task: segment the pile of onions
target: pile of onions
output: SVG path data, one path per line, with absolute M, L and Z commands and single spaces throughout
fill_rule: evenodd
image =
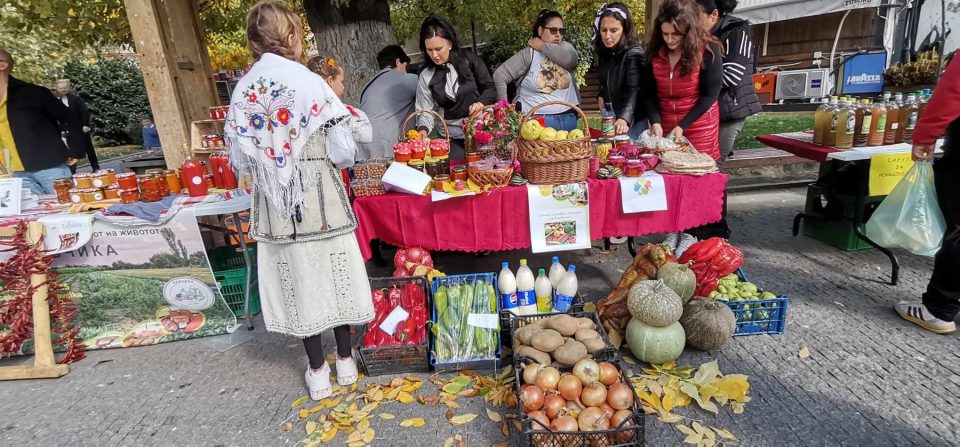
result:
M 527 365 L 523 370 L 520 401 L 526 416 L 531 419 L 531 429 L 535 431 L 576 432 L 590 432 L 629 427 L 633 426 L 635 395 L 631 386 L 623 381 L 619 369 L 612 363 L 584 359 L 577 363 L 571 373 L 562 373 L 554 367 L 544 367 L 538 364 Z M 630 432 L 609 435 L 614 443 L 627 441 L 634 435 Z M 537 440 L 551 435 L 539 434 Z

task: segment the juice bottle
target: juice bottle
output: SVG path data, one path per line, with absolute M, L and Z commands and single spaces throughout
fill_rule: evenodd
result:
M 503 262 L 501 270 L 498 277 L 498 286 L 501 302 L 501 307 L 514 315 L 519 315 L 518 307 L 517 284 L 516 279 L 512 271 L 510 270 L 508 262 Z
M 553 293 L 556 294 L 556 290 L 559 283 L 566 271 L 566 270 L 560 262 L 559 257 L 554 256 L 552 259 L 552 264 L 549 270 L 549 279 L 551 283 L 553 289 Z
M 928 93 L 929 95 L 928 88 L 917 92 L 918 112 L 918 117 L 922 115 L 922 113 L 926 106 L 929 99 Z
M 576 266 L 571 264 L 558 285 L 557 293 L 554 300 L 554 312 L 567 312 L 572 306 L 573 302 L 578 290 L 578 282 L 576 274 Z
M 537 303 L 535 291 L 535 278 L 532 271 L 527 264 L 527 259 L 520 259 L 520 266 L 516 275 L 516 282 L 518 302 L 518 310 L 520 315 L 532 315 L 537 313 Z
M 868 146 L 879 146 L 883 144 L 884 138 L 884 131 L 886 127 L 886 109 L 883 104 L 882 100 L 878 100 L 871 109 L 872 119 L 869 135 L 868 133 Z
M 814 137 L 813 142 L 821 146 L 824 142 L 826 132 L 826 128 L 829 123 L 830 112 L 829 114 L 830 107 L 828 98 L 821 98 L 821 105 L 816 109 L 814 120 Z
M 535 288 L 537 307 L 537 311 L 540 313 L 550 313 L 553 307 L 553 288 L 549 278 L 548 278 L 544 269 L 538 269 L 538 273 L 535 284 Z
M 859 106 L 856 110 L 856 115 L 854 139 L 854 147 L 859 147 L 866 146 L 872 117 L 871 114 L 870 103 L 870 99 L 862 99 Z
M 857 108 L 852 103 L 852 98 L 848 98 L 849 102 L 847 101 L 843 102 L 839 111 L 838 118 L 838 125 L 836 133 L 836 147 L 839 149 L 849 149 L 853 147 L 853 142 L 856 125 L 856 112 Z
M 829 107 L 830 105 L 829 114 L 830 112 L 828 123 L 824 126 L 825 131 L 823 145 L 833 147 L 836 143 L 836 135 L 838 115 L 839 110 L 838 97 L 832 95 Z
M 896 133 L 899 123 L 899 106 L 892 100 L 892 96 L 890 92 L 884 92 L 884 106 L 886 109 L 886 119 L 885 123 L 883 145 L 889 145 L 894 144 Z
M 909 94 L 907 100 L 901 108 L 901 141 L 903 142 L 912 143 L 912 137 L 919 115 L 919 110 L 915 94 Z

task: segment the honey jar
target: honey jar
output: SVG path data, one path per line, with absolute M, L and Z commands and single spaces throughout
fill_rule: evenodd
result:
M 104 195 L 103 191 L 99 188 L 86 188 L 81 190 L 80 195 L 81 193 L 82 200 L 80 200 L 84 203 L 90 203 L 99 201 L 104 199 Z
M 108 187 L 103 190 L 105 199 L 109 200 L 114 199 L 119 199 L 119 187 L 115 184 Z
M 92 176 L 88 173 L 82 173 L 80 174 L 74 174 L 73 179 L 74 187 L 80 189 L 92 188 Z
M 70 193 L 69 192 L 72 187 L 72 183 L 71 179 L 67 178 L 60 179 L 54 180 L 53 185 L 56 192 L 59 203 L 71 203 Z
M 120 189 L 126 189 L 137 188 L 138 183 L 136 173 L 131 172 L 116 174 L 116 179 Z
M 91 176 L 91 182 L 93 187 L 100 188 L 105 188 L 112 185 L 116 184 L 117 180 L 115 172 L 111 170 L 102 170 L 98 171 Z
M 178 171 L 174 169 L 175 170 L 168 170 L 164 172 L 165 181 L 168 187 L 169 192 L 173 194 L 180 194 L 182 189 L 182 185 L 180 179 L 180 175 Z
M 70 203 L 83 203 L 83 198 L 82 193 L 83 189 L 77 188 L 72 188 L 68 191 Z
M 129 189 L 119 189 L 118 192 L 121 203 L 127 204 L 132 203 L 138 202 L 140 200 L 140 196 L 139 192 L 137 188 L 131 188 Z

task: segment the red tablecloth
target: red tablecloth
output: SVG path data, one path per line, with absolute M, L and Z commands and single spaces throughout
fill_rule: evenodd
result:
M 359 227 L 356 233 L 364 259 L 371 258 L 370 241 L 376 239 L 401 247 L 419 246 L 429 250 L 463 251 L 467 252 L 511 250 L 531 247 L 527 193 L 526 187 L 508 187 L 485 194 L 433 202 L 430 197 L 393 193 L 385 195 L 356 198 L 353 207 L 359 221 Z M 624 214 L 622 210 L 619 182 L 615 180 L 588 180 L 591 239 L 596 240 L 608 237 L 629 236 L 680 231 L 717 221 L 721 216 L 723 192 L 727 182 L 726 174 L 718 173 L 698 177 L 683 175 L 664 175 L 668 207 L 667 211 Z
M 770 147 L 788 152 L 796 156 L 819 162 L 823 162 L 827 160 L 828 155 L 838 151 L 837 148 L 820 145 L 813 143 L 813 137 L 812 133 L 804 132 L 795 132 L 793 133 L 763 135 L 759 135 L 755 138 L 760 142 Z

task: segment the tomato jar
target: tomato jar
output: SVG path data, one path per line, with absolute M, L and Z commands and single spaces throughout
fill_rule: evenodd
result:
M 119 199 L 119 189 L 117 185 L 111 185 L 103 190 L 105 199 L 109 200 L 114 199 Z
M 178 170 L 175 169 L 171 170 L 164 171 L 163 175 L 168 188 L 169 192 L 173 194 L 180 194 L 181 190 L 183 189 Z
M 444 191 L 444 186 L 451 181 L 450 175 L 445 174 L 441 174 L 434 177 L 433 182 L 435 191 L 442 192 Z
M 609 155 L 608 158 L 608 165 L 616 167 L 622 170 L 625 168 L 626 162 L 626 158 L 621 155 Z
M 72 189 L 72 182 L 70 178 L 64 178 L 60 179 L 54 180 L 53 184 L 59 203 L 71 203 L 69 191 Z
M 87 173 L 82 173 L 73 175 L 73 179 L 74 187 L 80 189 L 84 189 L 93 187 L 91 174 Z
M 117 180 L 115 172 L 111 170 L 102 170 L 94 173 L 91 178 L 91 182 L 93 187 L 100 188 L 104 188 L 116 184 Z
M 641 176 L 644 172 L 643 162 L 638 159 L 631 159 L 627 161 L 625 167 L 623 170 L 623 175 L 627 177 L 637 177 Z
M 465 161 L 468 165 L 471 163 L 475 162 L 480 161 L 482 157 L 480 152 L 476 151 L 470 151 L 465 153 Z
M 131 172 L 121 173 L 116 175 L 116 179 L 120 189 L 126 189 L 137 188 L 137 178 L 135 173 Z
M 163 196 L 161 194 L 160 179 L 155 176 L 150 175 L 146 176 L 143 176 L 140 181 L 140 193 L 141 197 L 144 202 L 156 202 L 161 200 Z
M 160 192 L 162 197 L 166 197 L 170 195 L 170 191 L 164 175 L 165 174 L 160 173 L 152 175 L 157 181 Z
M 83 198 L 82 193 L 83 189 L 77 188 L 72 188 L 68 190 L 69 200 L 70 203 L 83 203 Z
M 140 196 L 139 192 L 137 188 L 130 188 L 128 189 L 119 189 L 118 193 L 121 203 L 127 204 L 139 202 Z
M 458 165 L 453 167 L 451 174 L 452 180 L 457 181 L 455 180 L 466 181 L 467 179 L 467 165 Z

